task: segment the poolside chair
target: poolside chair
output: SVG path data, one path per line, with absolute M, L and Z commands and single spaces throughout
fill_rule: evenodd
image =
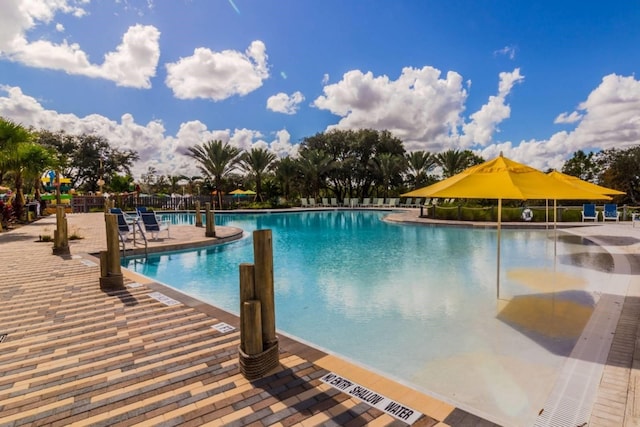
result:
M 353 208 L 357 207 L 359 204 L 359 199 L 357 198 L 351 198 L 350 201 L 350 207 Z
M 330 199 L 331 203 L 331 207 L 338 207 L 337 198 L 332 198 Z
M 616 221 L 617 222 L 619 221 L 620 213 L 621 212 L 617 210 L 617 204 L 604 204 L 604 208 L 602 213 L 603 219 L 603 221 L 612 220 Z
M 393 208 L 397 207 L 397 198 L 389 198 L 387 203 L 386 206 L 386 207 Z
M 315 198 L 311 198 L 307 199 L 309 200 L 309 207 L 316 207 L 316 203 Z
M 122 212 L 118 213 L 114 212 L 109 212 L 117 216 L 118 233 L 120 240 L 123 242 L 129 239 L 129 235 L 134 232 L 134 223 L 127 220 Z
M 636 222 L 640 221 L 640 212 L 634 212 L 632 213 L 631 214 L 631 218 L 632 226 L 634 227 L 636 226 Z
M 400 202 L 400 206 L 403 207 L 412 207 L 412 198 L 406 198 L 404 202 L 405 203 Z
M 141 218 L 143 222 L 146 232 L 151 234 L 152 238 L 156 241 L 161 231 L 167 231 L 167 238 L 171 237 L 170 236 L 170 229 L 169 231 L 170 223 L 168 220 L 159 220 L 154 212 L 147 212 L 141 214 Z
M 307 198 L 301 198 L 301 206 L 302 208 L 306 208 L 309 207 L 308 203 Z
M 349 197 L 345 197 L 343 200 L 342 205 L 344 207 L 349 207 L 350 205 L 350 199 Z
M 583 204 L 583 208 L 581 212 L 582 219 L 582 223 L 583 222 L 588 219 L 588 220 L 592 220 L 597 223 L 598 218 L 598 214 L 596 210 L 596 205 L 591 203 L 589 204 Z
M 422 205 L 422 198 L 416 198 L 414 202 L 411 206 L 415 208 L 420 208 Z M 427 205 L 430 199 L 429 200 L 428 198 L 426 203 Z
M 376 207 L 384 207 L 384 200 L 386 199 L 382 198 L 378 198 L 377 200 Z
M 321 206 L 324 207 L 329 207 L 329 199 L 327 198 L 322 198 L 322 201 Z
M 363 198 L 362 203 L 360 203 L 360 206 L 363 207 L 370 207 L 371 205 L 371 198 Z

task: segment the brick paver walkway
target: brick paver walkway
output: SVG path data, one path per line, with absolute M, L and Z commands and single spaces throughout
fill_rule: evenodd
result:
M 102 214 L 68 214 L 69 230 L 85 238 L 70 242 L 72 257 L 52 256 L 52 243 L 37 242 L 39 236 L 53 233 L 56 218 L 51 217 L 0 235 L 0 337 L 0 425 L 181 425 L 280 426 L 343 425 L 406 425 L 394 417 L 324 383 L 319 378 L 332 371 L 423 414 L 414 425 L 424 426 L 441 425 L 450 418 L 454 425 L 492 425 L 477 417 L 319 351 L 284 337 L 280 337 L 280 367 L 260 380 L 248 382 L 239 372 L 237 350 L 240 329 L 221 332 L 213 327 L 223 322 L 238 329 L 238 319 L 232 315 L 129 272 L 125 272 L 126 290 L 106 293 L 100 290 L 98 260 L 88 254 L 105 249 Z M 205 241 L 204 230 L 193 227 L 172 227 L 170 239 L 151 243 L 150 247 L 199 244 Z M 154 292 L 160 292 L 179 303 L 169 306 L 149 296 Z M 223 238 L 233 238 L 240 230 L 218 226 L 217 233 Z
M 454 407 L 290 339 L 280 337 L 280 367 L 260 380 L 248 382 L 238 371 L 239 329 L 223 332 L 212 327 L 222 322 L 238 328 L 237 317 L 129 272 L 125 272 L 126 290 L 106 293 L 100 290 L 98 260 L 88 254 L 104 249 L 104 224 L 101 214 L 69 214 L 69 231 L 85 238 L 71 242 L 72 257 L 52 256 L 52 244 L 35 242 L 43 234 L 53 235 L 55 220 L 54 216 L 0 235 L 0 426 L 27 425 L 256 425 L 308 426 L 317 425 L 405 425 L 394 417 L 322 382 L 319 378 L 332 371 L 423 414 L 414 426 L 490 426 L 489 422 Z M 640 384 L 636 346 L 640 294 L 627 298 L 604 373 L 590 425 L 637 425 L 640 414 L 640 397 L 635 397 L 636 384 Z M 171 238 L 149 243 L 150 249 L 213 243 L 196 227 L 172 227 Z M 218 227 L 219 240 L 235 238 L 237 229 Z M 178 302 L 169 306 L 149 296 L 157 291 Z M 638 245 L 629 242 L 627 251 L 631 256 L 639 253 Z

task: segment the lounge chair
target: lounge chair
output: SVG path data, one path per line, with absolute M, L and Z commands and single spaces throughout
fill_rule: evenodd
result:
M 338 207 L 337 198 L 332 198 L 330 199 L 331 207 Z
M 169 231 L 170 223 L 168 220 L 159 220 L 154 212 L 147 212 L 141 214 L 141 218 L 143 222 L 146 232 L 151 234 L 152 238 L 156 241 L 161 231 L 167 231 L 167 238 L 171 237 L 170 236 L 170 229 Z
M 324 207 L 329 207 L 329 199 L 327 198 L 322 198 L 322 201 L 321 206 Z
M 416 198 L 412 206 L 412 207 L 416 208 L 420 208 L 423 204 L 422 203 L 422 198 Z M 431 199 L 427 199 L 426 205 L 427 204 L 428 204 L 430 200 Z
M 634 227 L 636 226 L 636 222 L 640 222 L 640 212 L 632 212 L 631 215 L 632 226 Z
M 134 231 L 134 220 L 128 219 L 125 213 L 119 208 L 111 208 L 109 213 L 116 215 L 118 228 L 118 233 L 121 241 L 125 242 Z
M 357 207 L 359 204 L 359 199 L 357 198 L 351 198 L 350 201 L 350 207 L 353 208 Z
M 316 207 L 316 203 L 315 198 L 311 198 L 307 199 L 309 200 L 309 207 L 313 207 L 312 208 Z
M 384 207 L 384 200 L 386 199 L 382 198 L 378 198 L 375 205 L 377 206 L 375 207 Z
M 393 208 L 397 207 L 397 198 L 389 198 L 387 203 L 386 206 L 386 207 Z
M 342 206 L 345 207 L 350 207 L 350 199 L 349 197 L 345 197 L 343 200 Z
M 619 221 L 620 213 L 617 209 L 617 204 L 604 204 L 604 208 L 602 212 L 603 220 L 604 221 L 610 220 Z
M 362 207 L 370 207 L 371 205 L 371 198 L 363 198 L 363 200 L 361 204 L 359 205 Z
M 306 208 L 309 207 L 308 203 L 307 198 L 301 198 L 301 206 L 302 208 Z
M 596 210 L 596 205 L 594 204 L 583 204 L 583 208 L 581 212 L 582 219 L 582 223 L 583 222 L 588 219 L 588 220 L 592 220 L 595 222 L 599 221 L 598 220 L 598 214 Z
M 406 198 L 403 204 L 402 200 L 400 203 L 401 208 L 402 207 L 412 207 L 412 198 Z

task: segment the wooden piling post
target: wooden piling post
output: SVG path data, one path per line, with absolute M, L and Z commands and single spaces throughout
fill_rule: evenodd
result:
M 203 227 L 202 219 L 201 215 L 200 202 L 198 199 L 195 203 L 195 226 L 198 227 Z
M 119 248 L 119 240 L 116 215 L 112 214 L 105 214 L 107 245 L 107 251 L 101 252 L 101 270 L 100 285 L 102 289 L 109 290 L 124 289 L 123 276 L 121 270 Z
M 261 330 L 260 301 L 254 300 L 243 302 L 241 314 L 245 321 L 241 326 L 241 334 L 243 337 L 243 350 L 247 355 L 252 356 L 262 353 L 263 349 L 263 344 Z
M 54 241 L 53 254 L 58 255 L 69 255 L 70 253 L 68 240 L 68 236 L 67 221 L 65 211 L 65 207 L 59 204 L 56 208 L 56 230 L 54 230 Z
M 254 246 L 254 264 L 240 263 L 241 342 L 239 346 L 239 362 L 240 370 L 247 379 L 260 378 L 279 365 L 279 354 L 278 341 L 275 332 L 275 311 L 273 281 L 273 261 L 272 238 L 271 230 L 259 230 L 253 232 Z
M 255 281 L 256 297 L 261 303 L 262 334 L 265 345 L 269 346 L 277 342 L 275 330 L 275 313 L 274 290 L 272 235 L 272 231 L 268 229 L 266 230 L 257 230 L 253 232 L 254 257 L 255 271 Z
M 206 229 L 205 236 L 208 237 L 216 237 L 215 230 L 214 213 L 209 202 L 207 202 L 205 206 L 206 210 Z

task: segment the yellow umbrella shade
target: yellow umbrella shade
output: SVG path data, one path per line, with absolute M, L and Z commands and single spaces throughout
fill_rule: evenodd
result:
M 549 171 L 548 175 L 556 179 L 570 184 L 577 188 L 596 193 L 607 195 L 623 195 L 627 193 L 621 191 L 605 187 L 586 181 L 574 176 L 568 175 L 558 171 L 554 170 L 550 172 Z
M 501 156 L 470 168 L 454 176 L 429 186 L 425 187 L 403 194 L 402 197 L 428 197 L 461 198 L 512 199 L 528 200 L 535 199 L 580 200 L 610 200 L 611 198 L 602 194 L 584 190 L 554 178 L 536 169 Z
M 242 195 L 247 194 L 241 189 L 236 189 L 230 192 L 229 193 L 229 194 L 236 195 Z
M 247 190 L 243 192 L 243 194 L 248 195 L 256 195 L 256 192 L 255 192 L 251 190 Z

